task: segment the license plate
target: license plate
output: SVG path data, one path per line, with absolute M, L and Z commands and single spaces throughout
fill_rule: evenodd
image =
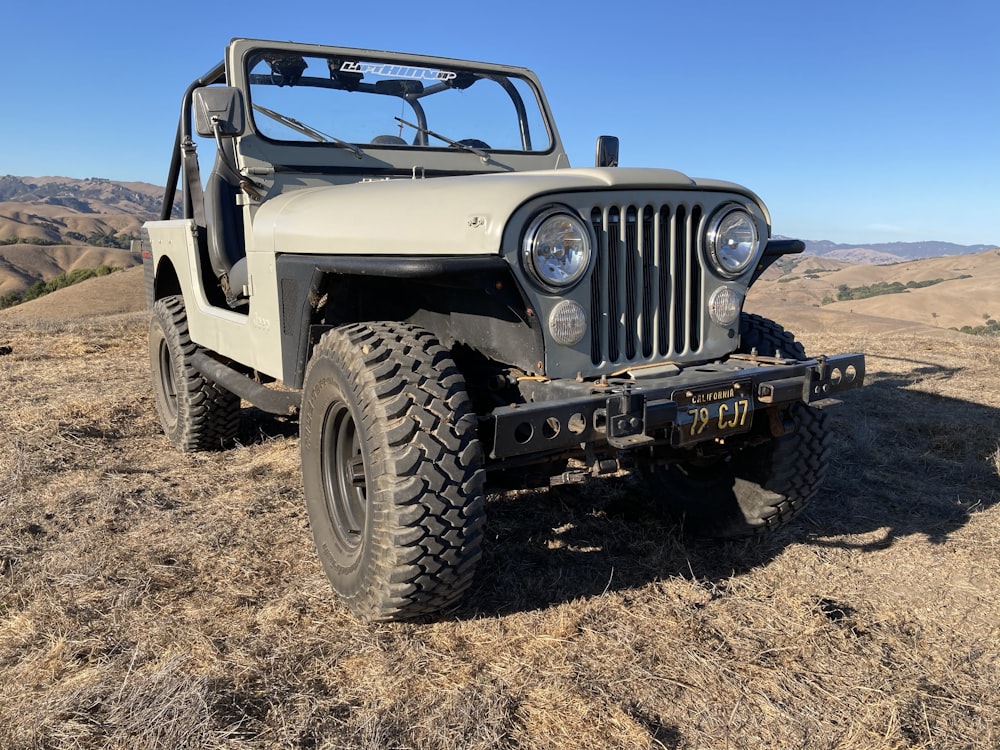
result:
M 752 423 L 753 402 L 751 390 L 751 381 L 738 381 L 730 384 L 708 386 L 675 391 L 671 397 L 678 406 L 673 441 L 674 445 L 683 446 L 749 431 Z

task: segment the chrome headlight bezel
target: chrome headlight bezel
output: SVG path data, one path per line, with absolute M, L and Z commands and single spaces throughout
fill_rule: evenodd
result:
M 532 281 L 545 291 L 562 293 L 572 288 L 585 277 L 590 268 L 593 257 L 593 245 L 590 227 L 570 208 L 563 206 L 552 206 L 538 213 L 528 225 L 521 244 L 521 256 L 522 264 Z M 551 254 L 545 253 L 545 248 L 554 244 L 545 238 L 548 231 L 558 232 L 553 225 L 559 222 L 567 222 L 577 235 L 578 247 L 572 251 L 574 257 L 570 258 L 563 273 L 554 268 Z M 557 261 L 560 252 L 565 254 L 565 249 L 555 253 Z M 546 257 L 551 258 L 549 263 L 544 262 Z
M 712 268 L 721 278 L 732 279 L 740 277 L 755 264 L 759 257 L 762 245 L 757 222 L 753 214 L 744 206 L 738 203 L 727 203 L 713 214 L 708 224 L 705 236 L 705 252 Z

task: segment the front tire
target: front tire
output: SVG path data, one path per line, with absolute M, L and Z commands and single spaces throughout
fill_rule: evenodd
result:
M 798 514 L 818 492 L 827 469 L 830 440 L 827 414 L 802 402 L 795 402 L 779 411 L 778 420 L 786 425 L 786 432 L 763 443 L 739 450 L 730 455 L 654 468 L 651 474 L 671 510 L 682 516 L 685 529 L 696 535 L 714 538 L 736 538 L 756 535 L 776 529 Z M 760 356 L 779 356 L 800 361 L 808 358 L 801 343 L 779 325 L 758 315 L 743 314 L 741 321 L 741 353 L 750 353 L 754 348 Z M 769 416 L 759 411 L 754 420 L 765 420 L 758 431 L 767 435 Z
M 797 341 L 792 333 L 787 331 L 780 324 L 756 314 L 743 313 L 741 317 L 739 353 L 749 353 L 756 348 L 758 354 L 762 356 L 773 357 L 777 356 L 802 361 L 808 358 L 804 347 L 801 342 Z
M 191 363 L 191 357 L 199 348 L 190 340 L 184 303 L 178 295 L 159 299 L 153 306 L 148 337 L 150 366 L 155 405 L 166 436 L 173 445 L 183 451 L 201 451 L 222 448 L 237 436 L 240 417 L 240 398 L 202 375 Z
M 471 583 L 481 550 L 484 509 L 482 452 L 463 378 L 448 353 L 428 331 L 394 322 L 347 325 L 327 332 L 316 346 L 306 373 L 300 424 L 303 482 L 308 513 L 317 550 L 332 586 L 352 612 L 366 620 L 394 620 L 434 613 L 455 603 Z

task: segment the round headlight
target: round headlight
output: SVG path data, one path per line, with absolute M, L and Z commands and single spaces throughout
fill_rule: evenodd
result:
M 711 220 L 706 237 L 707 250 L 713 266 L 722 275 L 730 278 L 740 275 L 752 264 L 756 257 L 759 243 L 756 223 L 751 215 L 741 207 L 736 205 L 728 205 L 718 212 Z
M 591 243 L 587 226 L 576 216 L 560 209 L 552 209 L 541 214 L 532 221 L 525 235 L 522 248 L 524 262 L 529 272 L 543 287 L 563 289 L 576 283 L 585 273 L 589 265 L 591 254 Z

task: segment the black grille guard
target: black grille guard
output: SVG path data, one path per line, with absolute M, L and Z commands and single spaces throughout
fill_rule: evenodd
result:
M 717 388 L 721 392 L 732 388 L 748 390 L 754 412 L 797 401 L 818 403 L 842 392 L 862 387 L 865 373 L 865 355 L 854 353 L 797 361 L 747 355 L 733 355 L 726 362 L 684 367 L 668 377 L 635 377 L 631 379 L 572 384 L 568 387 L 579 389 L 581 395 L 500 407 L 484 418 L 481 432 L 491 459 L 502 459 L 533 454 L 547 454 L 579 447 L 589 443 L 606 443 L 622 451 L 671 439 L 671 430 L 683 421 L 676 398 L 678 393 Z M 563 393 L 567 386 L 560 382 Z

